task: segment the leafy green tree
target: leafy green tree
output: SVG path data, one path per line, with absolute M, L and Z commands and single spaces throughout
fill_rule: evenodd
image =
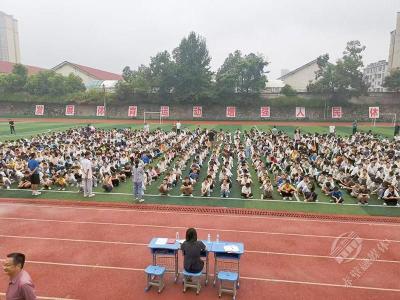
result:
M 384 80 L 383 88 L 384 87 L 385 87 L 389 89 L 391 91 L 400 92 L 400 69 L 396 69 L 392 71 L 391 72 Z
M 211 58 L 204 38 L 192 31 L 188 36 L 182 39 L 179 46 L 173 50 L 173 55 L 176 65 L 176 80 L 175 91 L 176 95 L 182 99 L 190 98 L 193 99 L 200 97 L 202 93 L 207 91 L 211 85 L 212 72 L 210 70 L 210 64 Z
M 5 93 L 12 93 L 24 91 L 26 83 L 27 83 L 28 76 L 28 72 L 25 66 L 24 66 L 20 64 L 15 64 L 13 67 L 12 73 L 11 73 L 7 75 L 2 79 L 2 88 Z
M 286 96 L 288 97 L 293 96 L 295 96 L 297 93 L 298 92 L 289 85 L 287 84 L 281 89 L 281 93 Z
M 267 80 L 265 73 L 266 73 L 265 69 L 268 64 L 262 55 L 257 55 L 253 53 L 243 56 L 239 49 L 228 55 L 223 64 L 218 71 L 216 75 L 216 88 L 219 93 L 233 93 L 258 94 L 265 88 L 265 84 Z
M 317 59 L 319 69 L 316 73 L 316 81 L 308 85 L 308 89 L 311 93 L 322 94 L 333 99 L 348 99 L 355 95 L 357 97 L 367 93 L 368 87 L 363 80 L 362 69 L 363 65 L 362 58 L 362 53 L 365 49 L 358 40 L 348 42 L 342 58 L 338 60 L 335 65 L 329 63 L 329 55 L 325 54 Z
M 153 87 L 158 90 L 159 95 L 164 96 L 171 93 L 176 83 L 176 66 L 175 62 L 171 58 L 171 56 L 168 51 L 164 51 L 159 53 L 155 56 L 151 58 L 150 66 L 150 70 L 152 81 Z
M 83 91 L 85 90 L 85 86 L 83 84 L 81 79 L 75 75 L 71 74 L 66 77 L 53 71 L 49 70 L 47 71 L 42 71 L 28 77 L 28 80 L 26 85 L 26 89 L 31 95 L 42 96 L 48 95 L 55 96 L 63 96 L 72 93 Z
M 64 80 L 65 80 L 65 91 L 67 94 L 72 93 L 84 91 L 86 90 L 85 84 L 84 86 L 82 79 L 78 76 L 74 74 L 70 73 Z

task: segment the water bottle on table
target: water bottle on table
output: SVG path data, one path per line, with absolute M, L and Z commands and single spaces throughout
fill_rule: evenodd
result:
M 219 243 L 220 239 L 220 237 L 218 233 L 216 236 L 216 242 Z
M 211 243 L 211 237 L 210 233 L 208 233 L 207 242 L 210 243 Z
M 179 241 L 179 232 L 176 232 L 176 241 Z

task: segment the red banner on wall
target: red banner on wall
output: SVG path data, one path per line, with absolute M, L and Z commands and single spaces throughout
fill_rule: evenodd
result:
M 227 107 L 226 108 L 226 117 L 231 118 L 235 118 L 236 116 L 236 107 L 229 106 Z
M 44 115 L 44 105 L 36 105 L 35 108 L 35 115 L 40 116 Z
M 331 111 L 332 115 L 333 120 L 334 119 L 337 119 L 342 118 L 342 107 L 332 107 Z
M 193 117 L 196 118 L 201 118 L 202 116 L 202 106 L 194 106 L 193 109 Z
M 75 106 L 73 105 L 66 105 L 65 114 L 67 116 L 73 116 L 75 113 Z
M 129 106 L 128 109 L 128 117 L 137 117 L 137 106 Z
M 266 107 L 261 107 L 260 110 L 260 117 L 265 118 L 269 118 L 270 116 L 270 107 L 268 106 Z
M 162 106 L 161 105 L 160 110 L 161 117 L 169 117 L 170 112 L 169 111 L 169 106 Z
M 296 107 L 296 118 L 305 118 L 305 107 Z
M 105 106 L 97 106 L 96 116 L 105 116 Z

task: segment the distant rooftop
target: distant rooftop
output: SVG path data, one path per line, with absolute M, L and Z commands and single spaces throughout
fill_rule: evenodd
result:
M 15 64 L 7 61 L 0 61 L 0 73 L 7 74 L 11 73 Z M 28 75 L 32 75 L 37 73 L 41 71 L 45 71 L 46 69 L 34 66 L 27 65 L 23 65 L 27 68 L 28 72 Z

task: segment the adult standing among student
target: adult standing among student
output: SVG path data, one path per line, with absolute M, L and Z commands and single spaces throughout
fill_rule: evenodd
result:
M 180 121 L 177 121 L 176 126 L 176 130 L 177 134 L 180 134 L 181 130 L 181 125 Z
M 87 151 L 84 158 L 82 159 L 81 163 L 82 175 L 83 187 L 84 197 L 93 197 L 96 195 L 92 192 L 93 184 L 93 176 L 92 163 L 90 159 L 90 155 L 91 155 L 89 151 Z
M 33 197 L 41 194 L 42 193 L 38 191 L 38 187 L 40 183 L 39 170 L 40 165 L 38 161 L 37 159 L 36 161 L 36 154 L 31 152 L 30 157 L 30 158 L 28 162 L 28 166 L 30 178 L 32 193 Z
M 23 269 L 25 261 L 25 255 L 21 253 L 9 253 L 3 264 L 3 269 L 5 273 L 9 276 L 9 284 L 6 293 L 6 300 L 36 300 L 35 287 L 29 274 Z
M 140 203 L 144 202 L 143 195 L 143 188 L 144 174 L 144 170 L 141 164 L 140 163 L 139 159 L 136 159 L 133 166 L 132 171 L 133 192 L 136 201 L 137 200 Z
M 15 124 L 14 120 L 9 120 L 10 132 L 10 134 L 16 134 L 15 129 Z
M 354 135 L 357 131 L 357 120 L 354 120 L 352 126 L 352 132 Z

